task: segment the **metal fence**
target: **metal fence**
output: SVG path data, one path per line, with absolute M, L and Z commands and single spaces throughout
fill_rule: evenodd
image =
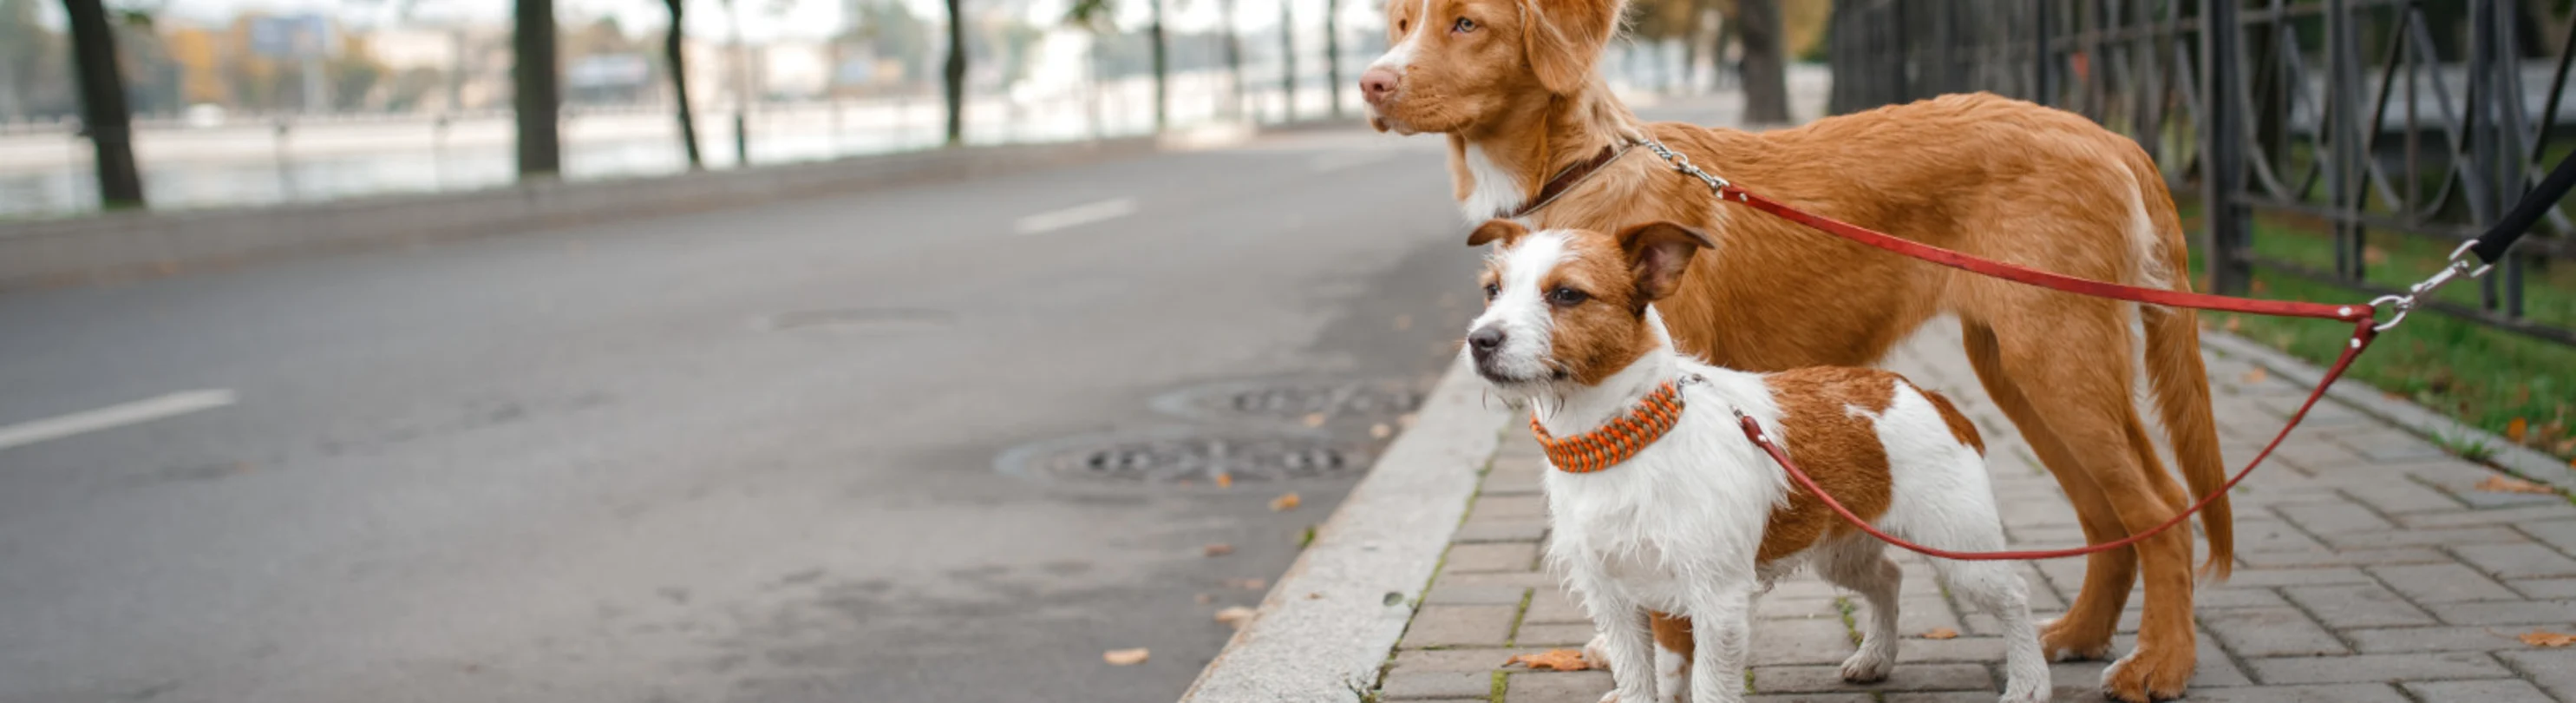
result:
M 2197 196 L 2206 219 L 2198 243 L 2216 291 L 2247 292 L 2255 267 L 2370 292 L 2391 292 L 2408 272 L 2388 271 L 2382 246 L 2459 243 L 2499 216 L 2561 155 L 2576 147 L 2576 100 L 2570 99 L 2570 61 L 2576 58 L 2576 14 L 2554 4 L 2492 0 L 1847 0 L 1838 3 L 1832 29 L 1833 111 L 1841 113 L 1953 92 L 1988 90 L 2075 111 L 2137 140 L 2156 160 L 2179 197 Z M 2563 203 L 2474 293 L 2433 302 L 2430 307 L 2468 320 L 2563 344 L 2576 344 L 2576 295 L 2548 267 L 2576 255 Z M 2310 225 L 2330 241 L 2331 256 L 2293 256 L 2255 242 L 2256 219 Z

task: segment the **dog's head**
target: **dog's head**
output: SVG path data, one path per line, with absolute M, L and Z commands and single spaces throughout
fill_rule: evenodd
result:
M 1380 131 L 1454 133 L 1468 130 L 1503 113 L 1506 108 L 1538 98 L 1571 95 L 1583 89 L 1604 46 L 1615 32 L 1622 0 L 1387 0 L 1387 26 L 1391 48 L 1361 75 L 1361 91 L 1371 109 L 1370 123 Z
M 1628 227 L 1615 235 L 1583 230 L 1531 231 L 1517 222 L 1497 219 L 1483 224 L 1468 238 L 1470 246 L 1496 244 L 1481 280 L 1488 307 L 1471 325 L 1465 349 L 1480 375 L 1505 391 L 1534 392 L 1562 382 L 1590 386 L 1610 377 L 1662 343 L 1649 320 L 1649 304 L 1673 293 L 1695 252 L 1715 245 L 1702 231 L 1666 221 Z

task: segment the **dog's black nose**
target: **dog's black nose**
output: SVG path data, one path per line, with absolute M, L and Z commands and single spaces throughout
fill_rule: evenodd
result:
M 1468 342 L 1475 355 L 1482 356 L 1492 352 L 1499 348 L 1505 339 L 1505 334 L 1498 327 L 1488 326 L 1476 330 L 1469 335 Z

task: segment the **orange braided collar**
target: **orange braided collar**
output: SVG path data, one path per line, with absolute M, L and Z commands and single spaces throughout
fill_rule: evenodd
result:
M 1604 470 L 1628 460 L 1671 430 L 1683 412 L 1683 400 L 1677 383 L 1668 381 L 1626 413 L 1589 432 L 1561 439 L 1552 436 L 1533 415 L 1530 426 L 1534 436 L 1553 466 L 1560 470 L 1575 473 L 1588 473 Z

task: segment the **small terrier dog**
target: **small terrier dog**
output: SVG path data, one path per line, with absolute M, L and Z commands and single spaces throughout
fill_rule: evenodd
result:
M 1885 679 L 1895 661 L 1901 569 L 1873 538 L 1843 523 L 1813 496 L 1793 488 L 1784 470 L 1742 433 L 1735 413 L 1754 418 L 1825 490 L 1886 533 L 1953 551 L 2006 547 L 1976 430 L 1946 399 L 1885 371 L 1827 366 L 1760 375 L 1715 367 L 1678 353 L 1653 303 L 1672 293 L 1693 254 L 1715 244 L 1701 231 L 1667 221 L 1635 226 L 1613 235 L 1584 230 L 1531 231 L 1515 221 L 1497 219 L 1474 230 L 1469 245 L 1498 244 L 1481 279 L 1489 306 L 1471 325 L 1464 352 L 1501 397 L 1533 410 L 1532 427 L 1554 468 L 1543 480 L 1552 532 L 1546 554 L 1597 624 L 1596 648 L 1617 684 L 1604 701 L 1680 701 L 1719 703 L 1742 701 L 1752 598 L 1803 564 L 1867 600 L 1870 612 L 1858 650 L 1840 668 L 1846 681 L 1867 682 Z M 2021 580 L 2006 562 L 1935 560 L 1936 569 L 1952 593 L 1998 617 L 2006 647 L 2004 703 L 2041 702 L 2052 690 Z

